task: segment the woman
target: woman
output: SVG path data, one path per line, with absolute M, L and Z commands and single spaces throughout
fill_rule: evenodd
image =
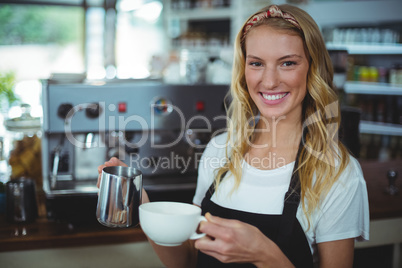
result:
M 336 138 L 340 120 L 338 103 L 332 80 L 333 74 L 332 65 L 319 30 L 312 18 L 299 8 L 287 5 L 276 6 L 272 5 L 261 10 L 248 19 L 236 37 L 233 75 L 231 90 L 232 101 L 229 109 L 228 132 L 213 138 L 205 150 L 199 166 L 199 174 L 196 192 L 193 203 L 201 207 L 208 221 L 200 223 L 200 231 L 208 235 L 194 242 L 190 241 L 178 247 L 161 247 L 151 242 L 156 252 L 167 267 L 272 267 L 353 267 L 354 239 L 368 240 L 369 215 L 366 185 L 358 163 Z M 116 159 L 112 159 L 107 165 L 122 164 Z

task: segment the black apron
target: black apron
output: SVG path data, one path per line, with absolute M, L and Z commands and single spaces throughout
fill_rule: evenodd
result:
M 211 197 L 215 191 L 215 186 L 213 182 L 202 201 L 201 207 L 203 216 L 207 211 L 213 215 L 228 219 L 235 219 L 255 226 L 266 236 L 276 243 L 282 251 L 296 267 L 313 267 L 313 260 L 310 248 L 304 232 L 299 222 L 296 217 L 297 209 L 300 202 L 300 182 L 298 172 L 295 172 L 298 166 L 298 160 L 301 148 L 300 145 L 288 191 L 285 193 L 283 215 L 273 215 L 253 213 L 225 208 L 218 205 L 211 201 Z M 207 268 L 214 267 L 256 267 L 250 263 L 231 263 L 225 264 L 214 258 L 199 251 L 198 250 L 197 267 Z

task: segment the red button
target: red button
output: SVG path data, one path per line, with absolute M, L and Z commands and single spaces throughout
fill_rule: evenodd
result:
M 205 107 L 205 103 L 202 101 L 197 101 L 196 104 L 196 111 L 200 112 L 203 111 L 204 111 Z
M 125 113 L 127 109 L 127 106 L 125 102 L 122 102 L 118 103 L 118 112 L 121 113 Z

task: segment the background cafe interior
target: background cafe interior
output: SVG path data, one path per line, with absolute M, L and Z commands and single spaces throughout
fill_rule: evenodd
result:
M 340 99 L 343 122 L 342 139 L 361 164 L 368 190 L 370 206 L 370 242 L 356 243 L 354 267 L 401 267 L 402 221 L 402 99 L 402 0 L 209 0 L 0 0 L 0 214 L 0 262 L 2 267 L 111 267 L 163 267 L 153 251 L 140 227 L 115 229 L 102 226 L 95 218 L 97 198 L 97 166 L 114 155 L 140 168 L 143 173 L 143 183 L 152 200 L 170 200 L 191 203 L 195 188 L 199 158 L 211 137 L 225 130 L 224 97 L 230 85 L 234 39 L 245 18 L 266 4 L 294 4 L 309 12 L 319 25 L 333 62 L 335 73 L 334 79 Z

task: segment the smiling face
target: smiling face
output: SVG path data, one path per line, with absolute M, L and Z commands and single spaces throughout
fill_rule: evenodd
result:
M 292 35 L 283 31 L 278 31 L 267 25 L 261 25 L 251 30 L 248 34 L 245 43 L 246 53 L 245 76 L 248 89 L 250 95 L 262 116 L 269 120 L 273 117 L 277 119 L 281 116 L 286 116 L 285 120 L 294 120 L 301 122 L 302 104 L 307 91 L 306 86 L 309 67 L 309 62 L 305 52 L 302 39 L 296 35 Z

